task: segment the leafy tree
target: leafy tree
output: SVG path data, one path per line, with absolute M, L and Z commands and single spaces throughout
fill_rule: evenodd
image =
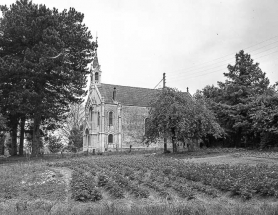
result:
M 84 15 L 72 8 L 59 12 L 56 8 L 50 9 L 43 5 L 37 5 L 28 0 L 20 0 L 13 4 L 9 7 L 1 6 L 3 17 L 0 21 L 0 90 L 7 90 L 11 88 L 10 95 L 6 94 L 6 104 L 12 100 L 14 95 L 15 106 L 5 106 L 8 113 L 17 117 L 12 124 L 15 125 L 22 113 L 30 118 L 33 122 L 32 156 L 39 154 L 40 128 L 41 125 L 45 120 L 56 121 L 62 120 L 69 109 L 69 105 L 73 103 L 82 101 L 81 97 L 86 93 L 83 89 L 86 85 L 86 75 L 90 73 L 87 65 L 91 62 L 94 55 L 95 43 L 91 41 L 92 37 L 86 26 L 82 24 Z M 16 107 L 20 107 L 20 113 Z
M 81 128 L 77 128 L 76 127 L 72 128 L 72 129 L 70 133 L 70 136 L 68 137 L 69 141 L 69 144 L 68 145 L 76 147 L 78 149 L 82 148 L 83 144 L 83 134 L 82 130 L 79 129 Z
M 235 65 L 228 65 L 229 72 L 223 74 L 227 78 L 225 82 L 218 82 L 219 87 L 209 86 L 203 89 L 204 96 L 211 99 L 210 106 L 214 111 L 216 113 L 221 125 L 224 127 L 232 146 L 242 146 L 241 142 L 247 143 L 256 141 L 256 135 L 253 129 L 253 120 L 250 114 L 250 110 L 254 107 L 254 100 L 259 96 L 264 94 L 269 89 L 269 80 L 259 67 L 259 63 L 255 63 L 249 54 L 248 54 L 241 51 L 235 55 L 236 58 Z
M 146 133 L 146 138 L 150 141 L 154 141 L 160 138 L 166 137 L 172 139 L 173 152 L 177 152 L 176 140 L 193 139 L 198 139 L 209 134 L 213 135 L 217 138 L 223 135 L 223 130 L 216 121 L 214 115 L 210 110 L 206 108 L 206 102 L 199 93 L 193 99 L 190 95 L 171 88 L 165 88 L 161 90 L 152 102 L 151 105 L 150 115 L 148 123 L 148 129 Z
M 48 141 L 48 149 L 49 149 L 51 153 L 56 153 L 61 151 L 64 145 L 62 144 L 61 139 L 61 138 L 54 135 L 49 135 L 48 139 L 47 143 Z
M 80 130 L 83 130 L 80 128 L 82 128 L 85 117 L 85 109 L 83 104 L 74 103 L 76 104 L 70 104 L 70 110 L 69 112 L 65 114 L 65 120 L 61 122 L 61 124 L 59 130 L 59 134 L 60 132 L 63 140 L 63 141 L 68 143 L 73 141 L 69 139 L 72 138 L 74 139 L 73 136 L 78 135 L 80 136 Z
M 253 102 L 253 107 L 250 111 L 250 115 L 253 122 L 252 127 L 256 133 L 260 135 L 260 145 L 263 149 L 266 145 L 272 145 L 270 146 L 276 145 L 278 144 L 277 139 L 278 141 L 278 94 L 276 89 L 275 91 L 275 86 L 271 87 L 266 93 L 262 95 L 257 97 Z

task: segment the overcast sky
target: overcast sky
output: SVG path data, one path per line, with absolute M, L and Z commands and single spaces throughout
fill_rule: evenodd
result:
M 231 0 L 227 1 L 205 0 L 33 0 L 33 3 L 44 4 L 50 8 L 55 7 L 60 10 L 72 7 L 85 14 L 84 22 L 95 37 L 97 31 L 99 44 L 98 53 L 99 61 L 102 71 L 102 82 L 105 83 L 139 87 L 154 88 L 162 78 L 162 74 L 166 72 L 166 85 L 185 91 L 188 86 L 191 93 L 208 85 L 215 84 L 219 81 L 224 81 L 223 72 L 227 72 L 227 64 L 234 64 L 236 53 L 242 49 L 251 54 L 252 58 L 259 63 L 262 70 L 266 73 L 272 84 L 278 80 L 278 0 Z M 16 1 L 8 0 L 1 0 L 0 3 L 9 5 Z

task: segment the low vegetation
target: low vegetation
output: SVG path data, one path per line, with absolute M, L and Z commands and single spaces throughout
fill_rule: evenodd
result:
M 0 171 L 0 214 L 134 214 L 271 214 L 278 213 L 277 199 L 278 195 L 278 166 L 265 164 L 249 165 L 237 165 L 198 163 L 191 162 L 191 159 L 200 159 L 205 156 L 205 149 L 201 152 L 191 153 L 189 158 L 186 154 L 182 160 L 181 155 L 174 157 L 163 156 L 154 154 L 118 155 L 71 158 L 51 161 L 40 161 L 5 165 Z M 242 159 L 246 156 L 261 156 L 276 159 L 277 153 L 237 151 L 231 154 L 231 149 L 227 155 L 235 155 Z M 221 150 L 217 153 L 207 150 L 212 157 L 221 153 L 222 157 L 225 150 Z
M 62 167 L 67 167 L 73 170 L 75 182 L 72 184 L 72 188 L 76 188 L 76 183 L 79 182 L 79 189 L 73 189 L 73 194 L 76 200 L 91 200 L 95 201 L 101 199 L 100 195 L 97 189 L 102 188 L 108 191 L 111 196 L 117 198 L 124 198 L 124 193 L 128 193 L 138 198 L 149 198 L 149 193 L 146 187 L 153 190 L 159 196 L 164 196 L 171 200 L 171 194 L 179 196 L 183 198 L 192 199 L 199 191 L 216 198 L 220 191 L 230 191 L 232 195 L 238 195 L 245 199 L 249 199 L 256 195 L 278 197 L 278 166 L 269 166 L 266 164 L 259 164 L 255 166 L 243 165 L 213 165 L 205 163 L 186 163 L 182 160 L 165 159 L 153 157 L 141 157 L 129 157 L 123 158 L 119 157 L 115 157 L 107 159 L 82 159 L 53 164 L 52 165 Z
M 0 175 L 0 202 L 4 202 L 6 201 L 15 199 L 23 201 L 31 201 L 40 198 L 47 200 L 54 200 L 61 201 L 65 200 L 66 194 L 66 185 L 60 173 L 49 168 L 40 162 L 36 164 L 37 163 L 21 163 L 14 165 L 1 166 Z

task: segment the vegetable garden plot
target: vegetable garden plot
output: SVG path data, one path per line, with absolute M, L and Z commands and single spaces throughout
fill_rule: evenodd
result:
M 202 193 L 211 197 L 216 197 L 223 192 L 229 191 L 246 199 L 250 199 L 255 195 L 278 197 L 278 166 L 257 165 L 257 166 L 240 165 L 236 166 L 222 165 L 213 165 L 204 163 L 198 164 L 176 160 L 151 157 L 136 156 L 124 157 L 109 157 L 78 159 L 54 165 L 63 166 L 70 168 L 74 171 L 71 186 L 74 199 L 80 201 L 97 201 L 102 199 L 101 190 L 107 192 L 112 198 L 117 199 L 126 198 L 126 195 L 136 198 L 149 198 L 150 192 L 162 198 L 172 199 L 173 195 L 188 199 L 194 198 L 198 193 Z

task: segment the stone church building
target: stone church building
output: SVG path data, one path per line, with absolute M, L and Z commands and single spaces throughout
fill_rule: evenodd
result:
M 113 150 L 129 148 L 132 144 L 132 148 L 137 147 L 143 147 L 143 138 L 145 130 L 145 123 L 148 116 L 149 103 L 158 90 L 143 88 L 115 85 L 102 83 L 102 72 L 98 60 L 97 53 L 91 66 L 90 83 L 89 92 L 85 107 L 85 120 L 83 128 L 83 151 L 88 151 L 103 152 L 109 150 Z

